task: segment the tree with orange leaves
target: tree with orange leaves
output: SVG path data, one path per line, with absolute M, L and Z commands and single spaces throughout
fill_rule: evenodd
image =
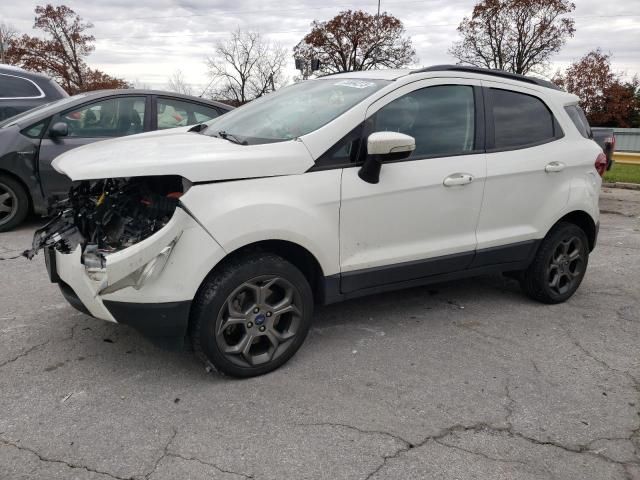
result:
M 611 55 L 603 53 L 599 48 L 588 53 L 568 67 L 564 74 L 556 73 L 553 81 L 566 90 L 580 97 L 580 105 L 592 126 L 602 126 L 628 128 L 640 126 L 640 81 L 636 75 L 628 82 L 623 81 L 621 75 L 614 72 L 611 66 Z
M 294 56 L 308 63 L 313 59 L 320 60 L 320 71 L 324 73 L 332 73 L 375 69 L 383 67 L 392 68 L 400 68 L 416 61 L 415 51 L 409 38 L 404 36 L 405 31 L 401 21 L 385 12 L 379 15 L 372 15 L 363 11 L 346 10 L 340 13 L 329 21 L 313 21 L 311 32 L 304 37 L 294 49 Z
M 108 88 L 126 88 L 130 86 L 123 80 L 112 77 L 101 71 L 89 68 L 85 61 L 86 57 L 94 50 L 95 37 L 86 32 L 93 27 L 91 23 L 85 22 L 70 8 L 63 5 L 55 7 L 49 4 L 45 6 L 36 6 L 35 11 L 36 15 L 34 28 L 45 32 L 45 38 L 33 37 L 25 34 L 10 41 L 6 54 L 9 62 L 25 69 L 44 73 L 56 80 L 68 93 L 73 94 L 85 91 Z

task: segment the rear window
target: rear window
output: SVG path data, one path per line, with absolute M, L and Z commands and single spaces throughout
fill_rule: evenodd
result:
M 36 98 L 41 97 L 44 95 L 39 88 L 30 80 L 17 76 L 4 74 L 0 74 L 0 98 Z
M 592 136 L 590 127 L 586 116 L 581 108 L 576 105 L 572 105 L 570 106 L 565 106 L 565 110 L 580 133 L 584 138 L 591 138 Z
M 494 120 L 495 138 L 494 149 L 520 148 L 550 141 L 556 138 L 556 126 L 553 115 L 544 103 L 536 97 L 518 92 L 490 88 L 489 92 Z

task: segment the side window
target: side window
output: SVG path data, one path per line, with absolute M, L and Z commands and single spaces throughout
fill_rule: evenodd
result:
M 475 125 L 474 87 L 462 85 L 443 85 L 424 88 L 410 93 L 391 102 L 379 110 L 373 117 L 373 131 L 397 131 L 414 137 L 416 141 L 416 148 L 409 159 L 431 156 L 443 156 L 460 154 L 474 151 Z
M 217 117 L 221 114 L 216 108 L 189 102 L 163 98 L 157 98 L 157 121 L 158 129 L 165 129 L 196 124 L 205 122 Z
M 581 108 L 575 105 L 565 106 L 565 110 L 569 116 L 579 132 L 584 138 L 591 138 L 591 130 L 587 119 L 584 113 Z
M 51 125 L 61 122 L 67 123 L 70 137 L 81 137 L 85 138 L 102 137 L 117 137 L 140 133 L 143 129 L 146 98 L 142 97 L 125 97 L 106 99 L 55 115 L 51 121 Z
M 553 140 L 556 136 L 555 132 L 556 127 L 553 115 L 544 103 L 536 97 L 529 95 L 512 91 L 489 88 L 490 104 L 492 109 L 494 121 L 495 141 L 494 148 L 498 149 L 515 148 L 527 146 Z
M 346 135 L 316 160 L 316 168 L 335 168 L 349 165 L 364 159 L 364 148 L 361 150 L 364 125 L 360 124 Z
M 39 98 L 44 96 L 43 92 L 30 80 L 17 76 L 4 74 L 0 74 L 0 98 Z
M 30 126 L 22 130 L 21 134 L 22 133 L 28 137 L 33 138 L 41 138 L 44 130 L 47 124 L 48 120 L 45 120 Z

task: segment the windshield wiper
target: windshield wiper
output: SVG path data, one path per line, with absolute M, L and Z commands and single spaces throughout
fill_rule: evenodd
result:
M 225 131 L 219 131 L 218 133 L 217 131 L 217 136 L 221 138 L 232 142 L 241 145 L 248 145 L 248 143 L 246 140 L 244 141 L 239 140 L 238 137 Z
M 204 131 L 209 126 L 205 123 L 200 123 L 202 124 L 197 124 L 192 126 L 188 131 L 189 132 L 193 132 L 200 133 Z

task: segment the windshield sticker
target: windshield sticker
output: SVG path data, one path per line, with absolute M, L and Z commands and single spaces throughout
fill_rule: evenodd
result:
M 376 83 L 359 80 L 353 80 L 349 79 L 347 80 L 343 80 L 334 84 L 334 85 L 338 86 L 342 86 L 361 89 L 368 88 L 376 85 L 374 84 Z

